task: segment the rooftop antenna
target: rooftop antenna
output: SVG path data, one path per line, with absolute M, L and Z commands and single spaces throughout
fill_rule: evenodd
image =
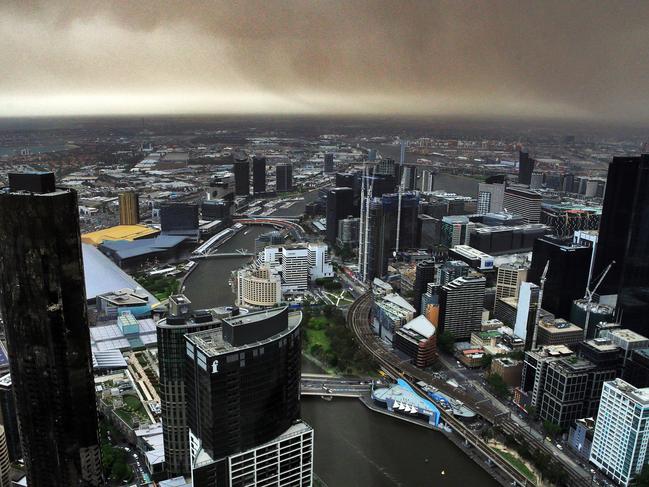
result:
M 538 326 L 539 326 L 541 308 L 542 304 L 543 293 L 550 261 L 548 260 L 546 263 L 544 270 L 540 279 L 540 284 L 539 295 L 536 313 L 534 325 L 532 344 L 531 350 L 535 350 L 537 345 Z

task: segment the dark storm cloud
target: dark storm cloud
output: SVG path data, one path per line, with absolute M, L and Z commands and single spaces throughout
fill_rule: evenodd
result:
M 119 102 L 150 95 L 148 110 L 165 111 L 165 99 L 173 95 L 175 109 L 182 109 L 184 96 L 190 111 L 202 97 L 208 110 L 218 110 L 220 103 L 241 98 L 249 110 L 385 112 L 550 115 L 576 117 L 649 119 L 649 2 L 552 2 L 312 1 L 268 1 L 208 2 L 138 1 L 50 1 L 18 1 L 0 6 L 0 66 L 0 100 L 34 96 L 44 100 L 67 96 L 91 101 L 94 95 Z

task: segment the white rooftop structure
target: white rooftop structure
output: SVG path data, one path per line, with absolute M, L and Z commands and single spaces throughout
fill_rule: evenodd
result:
M 82 252 L 84 268 L 84 278 L 86 290 L 86 296 L 87 300 L 95 300 L 98 295 L 118 291 L 124 289 L 133 289 L 139 292 L 147 295 L 152 306 L 160 302 L 153 295 L 143 288 L 131 277 L 127 274 L 93 245 L 82 243 Z
M 426 338 L 429 338 L 435 334 L 435 327 L 424 315 L 420 315 L 415 318 L 402 327 L 416 332 Z

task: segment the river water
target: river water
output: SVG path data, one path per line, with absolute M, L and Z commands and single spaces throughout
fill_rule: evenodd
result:
M 433 431 L 370 411 L 356 399 L 335 399 L 327 401 L 314 397 L 302 399 L 302 418 L 315 429 L 314 471 L 327 487 L 384 487 L 465 486 L 494 486 L 498 485 L 485 471 L 471 460 L 441 433 Z M 235 299 L 227 282 L 231 271 L 244 265 L 250 257 L 225 257 L 198 261 L 198 266 L 185 281 L 185 292 L 195 309 L 232 304 Z M 219 249 L 219 253 L 228 253 L 244 248 L 250 250 L 254 249 L 254 240 L 259 234 L 269 231 L 269 227 L 250 227 L 247 232 L 243 230 Z M 303 371 L 308 372 L 320 372 L 319 368 L 307 361 L 303 361 Z

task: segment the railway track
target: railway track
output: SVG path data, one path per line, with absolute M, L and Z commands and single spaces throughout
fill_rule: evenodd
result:
M 377 361 L 385 372 L 394 379 L 401 378 L 407 380 L 412 387 L 424 398 L 429 399 L 425 391 L 415 383 L 420 380 L 433 385 L 458 398 L 481 414 L 483 418 L 501 428 L 503 432 L 522 439 L 535 448 L 552 456 L 553 452 L 542 442 L 538 441 L 531 433 L 507 418 L 498 421 L 498 410 L 490 405 L 476 405 L 473 400 L 464 394 L 460 394 L 455 390 L 449 390 L 448 385 L 435 378 L 430 374 L 415 367 L 408 362 L 402 360 L 384 347 L 380 339 L 371 330 L 369 321 L 371 308 L 373 301 L 371 292 L 367 292 L 354 301 L 350 306 L 347 317 L 348 324 L 359 342 Z M 479 451 L 502 471 L 511 481 L 513 485 L 530 486 L 535 485 L 507 462 L 497 453 L 489 447 L 481 437 L 446 411 L 440 408 L 441 415 L 445 422 L 463 437 L 466 443 L 471 445 Z M 568 465 L 562 462 L 563 467 L 570 481 L 568 485 L 585 487 L 589 485 L 589 481 Z

